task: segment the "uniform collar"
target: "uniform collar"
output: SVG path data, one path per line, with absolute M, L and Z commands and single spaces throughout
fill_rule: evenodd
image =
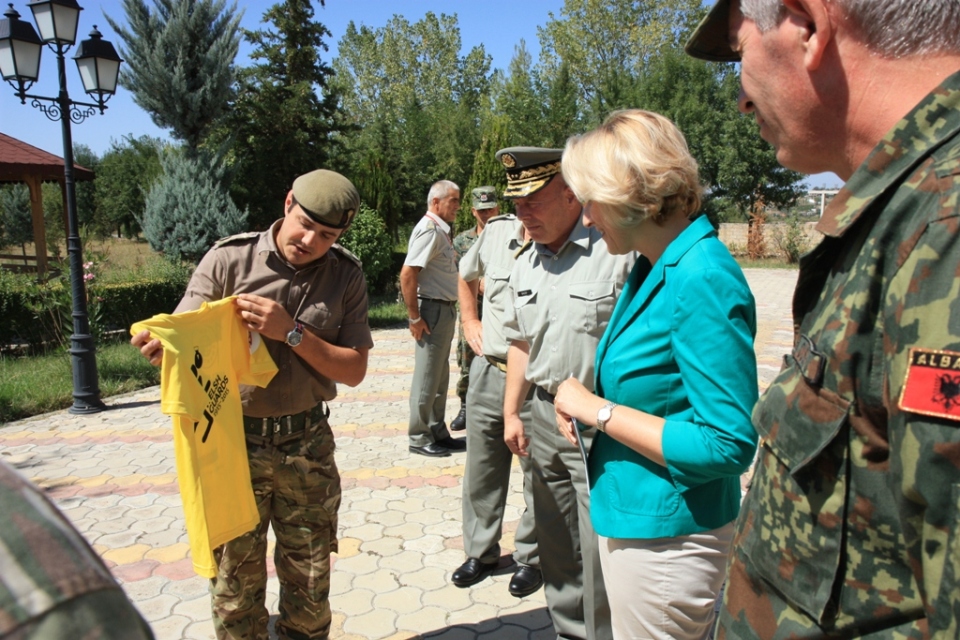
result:
M 850 228 L 878 197 L 892 187 L 898 186 L 904 175 L 913 170 L 941 145 L 955 136 L 960 130 L 960 71 L 950 76 L 936 89 L 929 94 L 905 117 L 894 126 L 844 185 L 825 210 L 816 228 L 827 236 L 840 237 Z

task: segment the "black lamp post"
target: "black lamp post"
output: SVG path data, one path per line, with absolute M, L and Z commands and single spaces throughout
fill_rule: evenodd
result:
M 90 333 L 82 264 L 83 260 L 77 213 L 71 127 L 71 121 L 79 124 L 98 110 L 102 114 L 110 97 L 115 93 L 121 60 L 110 42 L 103 40 L 95 26 L 88 40 L 82 41 L 74 57 L 86 92 L 95 99 L 95 103 L 73 102 L 67 93 L 65 54 L 75 43 L 79 13 L 82 9 L 75 0 L 34 0 L 29 5 L 40 32 L 39 38 L 30 23 L 23 21 L 11 3 L 0 23 L 0 76 L 12 86 L 23 105 L 27 98 L 51 120 L 61 122 L 68 226 L 67 240 L 71 279 L 73 330 L 71 346 L 74 403 L 69 412 L 77 414 L 94 413 L 106 408 L 100 398 L 94 339 Z M 38 78 L 40 57 L 45 42 L 57 55 L 59 78 L 59 93 L 56 98 L 33 95 L 26 93 Z

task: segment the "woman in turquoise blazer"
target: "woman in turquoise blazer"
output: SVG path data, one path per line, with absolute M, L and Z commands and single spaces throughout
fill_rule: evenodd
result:
M 583 224 L 600 228 L 611 253 L 638 251 L 641 255 L 623 291 L 599 347 L 596 359 L 596 396 L 572 377 L 561 385 L 555 401 L 559 430 L 575 444 L 577 428 L 599 428 L 589 458 L 592 522 L 599 537 L 604 578 L 610 600 L 615 638 L 705 638 L 709 634 L 717 595 L 725 577 L 726 559 L 741 498 L 740 477 L 752 462 L 758 438 L 749 418 L 758 393 L 753 342 L 756 330 L 755 303 L 744 276 L 705 216 L 691 219 L 701 205 L 697 167 L 679 130 L 668 120 L 654 113 L 635 110 L 613 113 L 599 129 L 568 140 L 562 162 L 564 178 L 584 204 Z

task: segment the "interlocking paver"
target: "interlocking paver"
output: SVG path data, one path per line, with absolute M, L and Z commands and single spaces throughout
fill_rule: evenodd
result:
M 338 441 L 336 457 L 343 480 L 343 502 L 339 516 L 340 552 L 332 557 L 331 606 L 334 618 L 330 637 L 339 640 L 438 638 L 444 640 L 503 639 L 545 640 L 555 638 L 541 591 L 520 600 L 506 591 L 513 568 L 507 556 L 514 550 L 514 534 L 523 506 L 519 465 L 513 464 L 504 525 L 502 569 L 467 590 L 454 587 L 448 580 L 464 558 L 460 524 L 464 454 L 436 459 L 410 455 L 406 444 L 407 396 L 413 366 L 413 344 L 406 328 L 375 331 L 367 378 L 356 388 L 341 387 L 332 407 L 331 424 Z M 106 400 L 110 410 L 83 417 L 57 411 L 0 427 L 0 456 L 47 491 L 100 554 L 153 627 L 158 640 L 213 640 L 206 581 L 193 572 L 176 478 L 169 419 L 159 411 L 159 389 L 155 387 Z M 747 278 L 757 301 L 758 384 L 763 390 L 779 371 L 783 354 L 789 351 L 792 340 L 790 300 L 797 273 L 789 270 L 746 270 Z M 266 603 L 275 623 L 278 588 L 271 561 Z M 453 416 L 460 405 L 451 388 L 448 398 L 448 416 Z M 458 370 L 452 353 L 452 380 Z

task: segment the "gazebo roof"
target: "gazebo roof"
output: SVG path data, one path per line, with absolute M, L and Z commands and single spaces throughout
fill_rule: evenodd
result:
M 0 132 L 0 182 L 16 182 L 25 181 L 25 176 L 34 176 L 39 177 L 41 181 L 62 181 L 64 177 L 64 162 L 62 158 L 4 134 Z M 78 181 L 89 181 L 95 178 L 94 172 L 84 167 L 74 164 L 74 178 Z

